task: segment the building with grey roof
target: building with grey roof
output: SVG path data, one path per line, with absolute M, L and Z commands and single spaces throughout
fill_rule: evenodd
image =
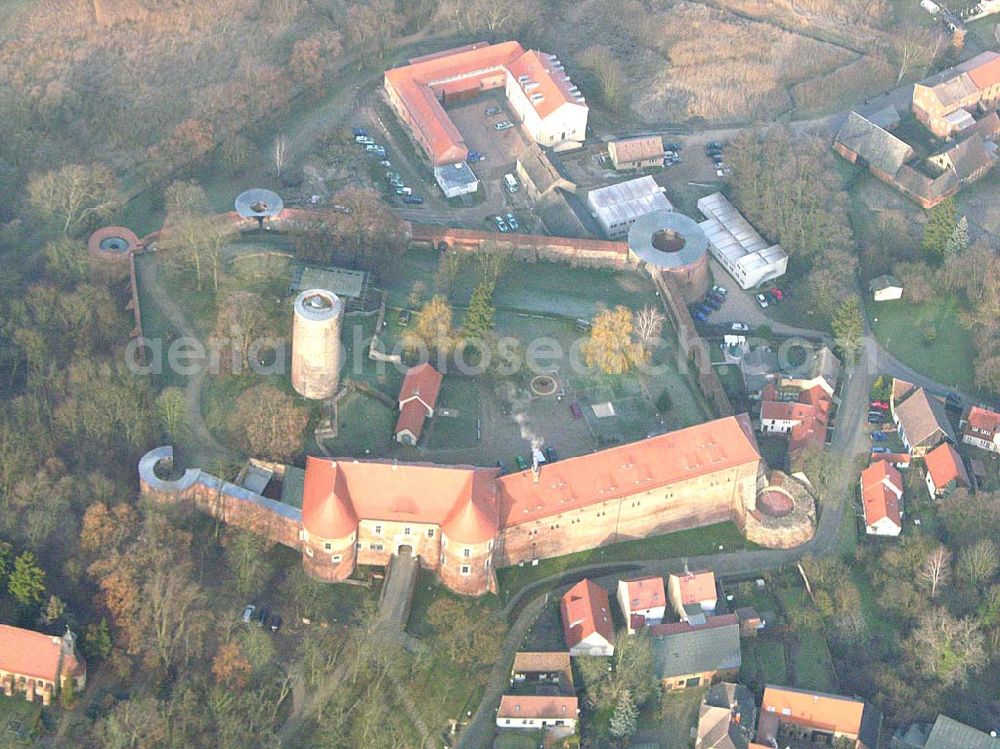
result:
M 478 179 L 466 162 L 462 162 L 434 167 L 434 173 L 435 179 L 444 194 L 448 199 L 474 193 L 478 190 Z
M 697 206 L 706 219 L 700 225 L 708 238 L 711 253 L 744 290 L 783 276 L 787 268 L 788 256 L 779 244 L 769 244 L 725 197 L 718 192 L 697 200 Z
M 909 145 L 892 134 L 883 127 L 853 111 L 835 137 L 834 148 L 848 161 L 866 167 L 884 179 L 892 179 L 904 163 L 914 156 L 914 151 Z
M 606 236 L 611 239 L 627 235 L 631 227 L 640 217 L 655 211 L 673 211 L 673 206 L 664 194 L 664 189 L 656 183 L 652 176 L 646 176 L 590 191 L 587 196 L 588 209 L 598 222 Z
M 939 715 L 931 730 L 924 749 L 1000 749 L 1000 738 L 983 732 L 943 715 Z
M 733 683 L 719 683 L 710 687 L 700 707 L 697 729 L 696 748 L 701 749 L 747 749 L 751 741 L 756 720 L 756 708 L 752 692 L 742 685 Z
M 655 673 L 665 689 L 683 689 L 735 678 L 741 666 L 740 640 L 738 618 L 734 615 L 709 617 L 706 624 L 694 627 L 686 624 L 682 627 L 662 627 L 663 634 L 653 634 L 651 638 Z

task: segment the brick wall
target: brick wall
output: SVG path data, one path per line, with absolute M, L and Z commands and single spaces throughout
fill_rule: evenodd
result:
M 752 503 L 755 494 L 759 461 L 749 463 L 615 500 L 610 500 L 527 523 L 512 524 L 501 530 L 496 559 L 497 566 L 507 566 L 530 560 L 552 557 L 624 541 L 741 518 L 744 504 Z

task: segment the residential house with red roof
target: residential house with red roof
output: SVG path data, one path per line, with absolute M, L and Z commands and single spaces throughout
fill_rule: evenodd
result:
M 579 709 L 577 696 L 519 695 L 502 695 L 496 718 L 496 725 L 501 728 L 534 730 L 543 729 L 558 738 L 574 733 L 576 729 Z
M 10 697 L 19 692 L 29 701 L 39 699 L 47 706 L 71 680 L 75 689 L 82 690 L 86 684 L 86 663 L 75 652 L 75 635 L 69 630 L 62 636 L 53 636 L 27 629 L 6 625 L 0 625 L 0 685 L 5 696 Z
M 819 746 L 849 746 L 853 749 L 876 749 L 882 720 L 881 714 L 864 700 L 786 687 L 766 685 L 759 712 L 756 742 L 771 747 L 805 744 Z
M 925 455 L 925 480 L 930 496 L 935 499 L 943 499 L 956 488 L 968 488 L 971 484 L 964 462 L 952 444 L 944 443 Z
M 962 431 L 962 442 L 995 454 L 1000 453 L 1000 413 L 978 406 L 971 406 L 961 423 Z
M 821 449 L 826 441 L 827 427 L 833 405 L 832 395 L 829 389 L 819 382 L 801 390 L 789 379 L 782 377 L 775 382 L 767 383 L 761 392 L 760 428 L 762 433 L 787 435 L 789 443 L 788 452 L 788 465 L 794 467 L 805 449 L 811 446 Z
M 894 379 L 890 400 L 890 412 L 904 446 L 915 457 L 921 457 L 944 441 L 957 442 L 956 435 L 945 410 L 943 399 L 930 394 L 923 388 L 902 380 Z
M 647 625 L 660 624 L 664 620 L 666 605 L 666 596 L 662 577 L 656 576 L 630 580 L 620 580 L 617 589 L 617 598 L 625 619 L 628 633 L 633 634 Z
M 614 167 L 617 171 L 643 169 L 657 166 L 662 167 L 664 163 L 664 150 L 662 136 L 654 136 L 630 138 L 608 142 L 608 152 Z
M 588 579 L 584 579 L 564 594 L 560 602 L 560 608 L 565 641 L 571 656 L 610 656 L 614 654 L 614 644 L 615 636 L 608 594 L 605 589 Z
M 433 417 L 443 377 L 431 364 L 425 362 L 415 367 L 409 368 L 404 378 L 398 401 L 399 415 L 394 432 L 396 441 L 402 444 L 414 445 L 418 442 L 426 419 Z
M 914 85 L 912 101 L 912 112 L 934 135 L 944 138 L 954 135 L 971 126 L 972 114 L 996 109 L 1000 100 L 1000 54 L 993 51 L 986 51 Z
M 717 604 L 717 592 L 716 581 L 713 571 L 705 570 L 691 572 L 685 569 L 684 573 L 668 575 L 668 598 L 674 611 L 684 622 L 703 623 L 708 615 L 714 614 Z
M 871 535 L 888 536 L 898 536 L 902 529 L 901 525 L 903 513 L 902 504 L 903 488 L 902 477 L 898 469 L 887 460 L 879 460 L 874 462 L 861 473 L 860 482 L 861 499 L 867 533 Z

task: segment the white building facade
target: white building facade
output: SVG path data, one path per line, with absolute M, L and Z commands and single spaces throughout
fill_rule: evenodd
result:
M 708 237 L 710 252 L 743 289 L 749 289 L 783 276 L 787 268 L 788 255 L 778 244 L 769 245 L 753 227 L 720 192 L 698 199 L 697 206 L 706 219 L 700 225 Z

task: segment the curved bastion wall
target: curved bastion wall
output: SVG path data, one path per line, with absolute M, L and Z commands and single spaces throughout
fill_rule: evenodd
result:
M 769 548 L 793 548 L 806 542 L 814 536 L 816 525 L 816 502 L 810 490 L 805 483 L 782 472 L 776 470 L 771 472 L 765 485 L 757 493 L 755 509 L 746 514 L 744 531 L 748 540 Z

